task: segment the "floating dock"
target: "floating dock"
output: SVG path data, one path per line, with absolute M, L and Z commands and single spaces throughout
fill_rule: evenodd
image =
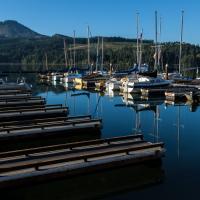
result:
M 174 88 L 170 88 L 169 90 L 165 91 L 165 95 L 167 100 L 177 101 L 181 101 L 181 100 L 183 101 L 190 100 L 192 101 L 195 97 L 195 95 L 198 90 L 197 88 L 185 87 L 176 87 Z
M 1 110 L 0 108 L 0 120 L 1 122 L 4 121 L 16 120 L 16 118 L 21 119 L 19 120 L 30 119 L 39 118 L 37 117 L 43 118 L 51 116 L 53 117 L 62 116 L 67 116 L 68 110 L 68 108 L 60 105 L 55 105 L 53 106 L 47 106 L 41 107 L 25 108 L 17 109 L 13 108 L 6 110 L 7 109 Z
M 162 166 L 162 162 L 160 160 L 134 165 L 130 165 L 105 171 L 104 170 L 93 173 L 87 174 L 82 176 L 78 176 L 56 181 L 51 181 L 47 183 L 40 184 L 14 189 L 10 193 L 10 189 L 2 189 L 1 195 L 7 199 L 14 199 L 43 200 L 47 198 L 50 200 L 59 199 L 68 199 L 72 200 L 95 199 L 99 199 L 102 197 L 108 197 L 113 196 L 113 194 L 136 190 L 139 188 L 150 187 L 155 187 L 163 184 L 165 180 L 165 172 Z M 77 187 L 78 189 L 79 192 L 77 192 Z
M 13 90 L 9 90 L 3 89 L 5 90 L 0 90 L 0 95 L 9 95 L 7 94 L 11 95 L 12 93 L 12 95 L 21 94 L 32 94 L 32 92 L 28 90 L 19 90 L 17 89 Z
M 93 132 L 97 131 L 101 129 L 101 120 L 97 119 L 86 119 L 84 120 L 77 120 L 61 122 L 51 122 L 41 123 L 34 125 L 27 125 L 5 126 L 0 128 L 0 142 L 10 141 L 26 139 L 42 139 L 46 137 L 59 137 L 62 135 L 74 134 L 82 132 Z
M 46 99 L 40 96 L 32 96 L 31 91 L 19 90 L 7 90 L 5 89 L 0 91 L 0 123 L 1 121 L 0 130 L 0 143 L 4 146 L 5 143 L 9 149 L 12 149 L 12 146 L 18 146 L 13 143 L 19 142 L 23 145 L 24 142 L 30 143 L 32 141 L 38 141 L 40 144 L 40 141 L 54 138 L 56 140 L 62 137 L 64 137 L 81 134 L 95 133 L 98 132 L 98 136 L 101 129 L 102 123 L 101 119 L 91 119 L 91 116 L 82 116 L 68 117 L 69 112 L 68 107 L 61 105 L 63 104 L 46 105 Z M 0 149 L 4 149 L 2 146 Z
M 66 144 L 43 147 L 39 148 L 25 149 L 16 151 L 2 152 L 0 154 L 0 188 L 17 187 L 52 180 L 85 174 L 92 173 L 96 171 L 120 167 L 132 164 L 136 164 L 148 161 L 161 159 L 164 154 L 163 143 L 151 143 L 144 140 L 143 139 L 142 135 L 132 135 L 130 136 L 126 136 L 109 139 L 92 140 L 88 141 Z
M 40 98 L 34 99 L 28 98 L 30 99 L 4 99 L 0 100 L 0 104 L 1 108 L 3 106 L 16 106 L 31 105 L 38 105 L 45 104 L 46 102 L 45 98 Z

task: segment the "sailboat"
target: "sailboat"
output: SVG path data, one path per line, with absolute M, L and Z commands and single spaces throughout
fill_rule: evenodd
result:
M 135 89 L 140 88 L 150 88 L 154 87 L 158 88 L 167 86 L 171 84 L 173 82 L 170 80 L 166 80 L 161 77 L 158 77 L 157 74 L 154 77 L 148 76 L 148 72 L 145 76 L 142 74 L 138 74 L 137 72 L 137 74 L 127 80 L 126 80 L 122 83 L 121 90 L 122 92 L 131 93 L 135 92 Z M 158 62 L 158 52 L 157 37 L 158 33 L 157 28 L 157 11 L 155 11 L 155 25 L 156 29 L 155 34 L 155 53 L 154 57 L 155 59 L 154 70 L 157 72 Z M 142 56 L 141 45 L 140 43 L 140 48 L 136 48 L 141 50 L 137 53 L 137 55 L 140 67 L 141 65 L 141 58 Z M 139 40 L 142 40 L 142 36 L 141 39 Z M 138 33 L 137 34 L 138 36 Z
M 168 73 L 168 76 L 170 80 L 172 80 L 177 83 L 187 83 L 192 81 L 192 79 L 184 76 L 182 75 L 181 70 L 182 54 L 182 50 L 183 38 L 183 34 L 184 18 L 184 12 L 182 9 L 181 14 L 181 21 L 180 36 L 179 52 L 179 62 L 178 67 L 179 65 L 178 72 L 176 72 Z
M 132 93 L 135 88 L 158 88 L 170 85 L 173 82 L 170 80 L 166 80 L 159 77 L 154 78 L 152 77 L 148 77 L 140 76 L 142 77 L 137 77 L 139 78 L 135 80 L 128 83 L 127 86 L 127 91 L 128 93 Z
M 83 76 L 82 75 L 75 72 L 74 71 L 76 67 L 76 37 L 75 32 L 74 30 L 73 46 L 73 71 L 71 66 L 70 68 L 69 68 L 67 73 L 64 73 L 62 79 L 61 77 L 61 82 L 66 83 L 73 83 L 75 79 L 75 78 L 79 78 Z M 66 67 L 68 67 L 67 58 L 67 49 L 66 44 L 64 39 L 64 47 L 65 63 Z

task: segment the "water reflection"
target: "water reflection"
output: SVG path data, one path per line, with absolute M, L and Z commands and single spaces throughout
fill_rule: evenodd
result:
M 136 197 L 146 199 L 150 197 L 155 197 L 155 194 L 164 199 L 168 199 L 166 194 L 170 191 L 170 195 L 173 195 L 179 198 L 190 197 L 191 194 L 198 194 L 197 187 L 199 183 L 200 169 L 199 149 L 200 139 L 199 131 L 200 127 L 199 118 L 200 114 L 199 105 L 194 102 L 177 102 L 167 101 L 163 98 L 149 98 L 136 95 L 124 94 L 124 95 L 110 91 L 104 93 L 100 93 L 95 91 L 87 91 L 80 88 L 77 90 L 68 86 L 65 87 L 59 84 L 46 84 L 36 83 L 35 79 L 31 78 L 33 86 L 33 91 L 35 95 L 39 95 L 47 98 L 47 103 L 51 104 L 58 103 L 69 106 L 70 111 L 70 115 L 86 115 L 90 114 L 94 117 L 99 117 L 103 119 L 103 125 L 102 134 L 98 137 L 105 138 L 138 133 L 142 133 L 147 141 L 164 141 L 166 150 L 166 156 L 163 160 L 163 167 L 154 167 L 146 173 L 150 178 L 145 180 L 163 180 L 161 181 L 151 181 L 157 184 L 148 187 L 144 187 L 145 184 L 141 184 L 142 189 L 138 191 L 133 189 L 135 185 L 142 182 L 138 179 L 132 180 L 138 175 L 142 178 L 141 172 L 137 172 L 131 165 L 130 170 L 123 170 L 117 173 L 110 178 L 108 174 L 103 175 L 104 173 L 94 176 L 94 179 L 98 179 L 102 181 L 91 181 L 91 186 L 87 185 L 89 180 L 92 180 L 91 175 L 82 179 L 75 179 L 74 185 L 71 194 L 67 193 L 66 188 L 70 188 L 71 179 L 61 185 L 57 183 L 52 183 L 52 186 L 36 186 L 34 191 L 27 190 L 26 197 L 30 194 L 39 196 L 40 191 L 46 191 L 41 198 L 45 199 L 44 195 L 50 191 L 52 194 L 47 196 L 51 199 L 65 199 L 66 196 L 72 199 L 74 194 L 79 195 L 75 190 L 78 191 L 84 186 L 90 191 L 79 193 L 87 195 L 84 197 L 95 198 L 99 195 L 112 193 L 112 197 L 117 199 L 128 199 Z M 122 185 L 120 181 L 124 176 L 124 185 L 127 182 L 129 192 L 120 193 Z M 109 180 L 114 180 L 116 187 L 111 184 Z M 163 169 L 164 167 L 166 179 L 163 179 Z M 106 190 L 110 183 L 112 187 Z M 74 186 L 80 182 L 81 186 Z M 188 189 L 183 191 L 183 187 Z M 91 135 L 86 139 L 90 139 Z M 161 195 L 158 195 L 159 191 Z
M 42 184 L 35 186 L 28 186 L 22 189 L 12 190 L 12 193 L 4 191 L 4 195 L 9 199 L 13 198 L 18 199 L 30 199 L 28 200 L 36 199 L 40 200 L 47 199 L 51 200 L 55 199 L 59 200 L 66 199 L 74 200 L 95 199 L 105 197 L 112 197 L 118 194 L 144 187 L 157 185 L 162 183 L 165 179 L 165 175 L 160 161 L 156 161 L 147 164 L 143 164 L 114 169 L 107 171 L 101 171 L 96 173 L 92 173 L 85 175 L 79 175 L 74 177 L 70 177 L 64 180 L 50 182 L 47 184 Z

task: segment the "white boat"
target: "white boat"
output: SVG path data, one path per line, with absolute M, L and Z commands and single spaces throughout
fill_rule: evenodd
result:
M 124 78 L 121 79 L 121 83 L 122 83 L 120 86 L 120 92 L 127 93 L 128 93 L 128 85 L 129 83 L 133 83 L 133 82 L 137 81 L 138 77 L 137 75 L 131 75 L 131 76 Z
M 138 77 L 138 79 L 133 79 L 135 80 L 125 82 L 123 85 L 123 92 L 131 93 L 134 92 L 134 89 L 141 88 L 147 88 L 158 87 L 162 87 L 170 85 L 173 82 L 170 80 L 165 80 L 161 78 L 157 77 L 156 78 L 150 77 Z
M 59 81 L 60 79 L 63 75 L 60 73 L 56 73 L 58 72 L 54 73 L 51 73 L 51 80 L 54 81 Z
M 114 90 L 112 91 L 116 91 L 120 90 L 120 85 L 121 87 L 122 82 L 116 78 L 113 78 L 109 80 L 105 83 L 106 90 L 110 91 Z

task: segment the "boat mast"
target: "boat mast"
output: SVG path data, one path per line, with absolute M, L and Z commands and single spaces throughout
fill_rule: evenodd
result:
M 143 39 L 142 41 L 143 37 L 143 28 L 140 35 L 140 39 L 139 52 L 139 68 L 140 70 L 138 71 L 141 71 L 142 57 L 142 45 Z
M 157 11 L 155 11 L 155 49 L 154 60 L 155 58 L 154 70 L 157 70 L 158 60 L 158 49 L 157 45 L 158 41 L 158 36 L 157 21 Z
M 159 31 L 159 39 L 158 52 L 158 66 L 160 66 L 161 56 L 161 16 L 160 18 Z
M 75 51 L 76 44 L 76 40 L 75 36 L 76 38 L 76 33 L 74 29 L 74 33 L 73 31 L 74 35 L 73 40 L 73 50 L 74 48 L 73 53 L 73 66 L 75 70 L 76 60 L 76 49 Z
M 103 71 L 104 57 L 104 38 L 102 36 L 102 54 L 101 67 L 101 71 Z
M 64 53 L 65 59 L 65 63 L 66 69 L 68 65 L 67 60 L 67 53 L 66 42 L 64 38 Z
M 45 61 L 46 67 L 46 71 L 48 71 L 48 60 L 47 53 L 45 53 Z
M 162 52 L 162 18 L 160 15 L 160 19 L 159 34 L 159 42 L 158 57 L 158 65 L 161 66 L 161 70 L 163 71 L 164 69 L 163 65 Z
M 137 37 L 137 56 L 136 54 L 137 58 L 136 57 L 137 61 L 137 66 L 139 63 L 139 14 L 137 11 L 136 16 L 137 26 L 136 24 L 137 33 L 136 31 Z M 140 66 L 139 65 L 139 67 L 140 67 Z
M 98 36 L 97 43 L 97 49 L 96 62 L 96 73 L 98 71 L 99 57 L 99 38 Z
M 181 66 L 182 52 L 182 47 L 183 33 L 183 22 L 184 12 L 182 9 L 181 20 L 181 31 L 180 42 L 179 57 L 179 75 L 181 72 Z
M 88 67 L 92 67 L 90 65 L 90 29 L 88 25 L 87 29 L 88 33 Z M 91 71 L 92 71 L 92 70 L 91 69 Z

